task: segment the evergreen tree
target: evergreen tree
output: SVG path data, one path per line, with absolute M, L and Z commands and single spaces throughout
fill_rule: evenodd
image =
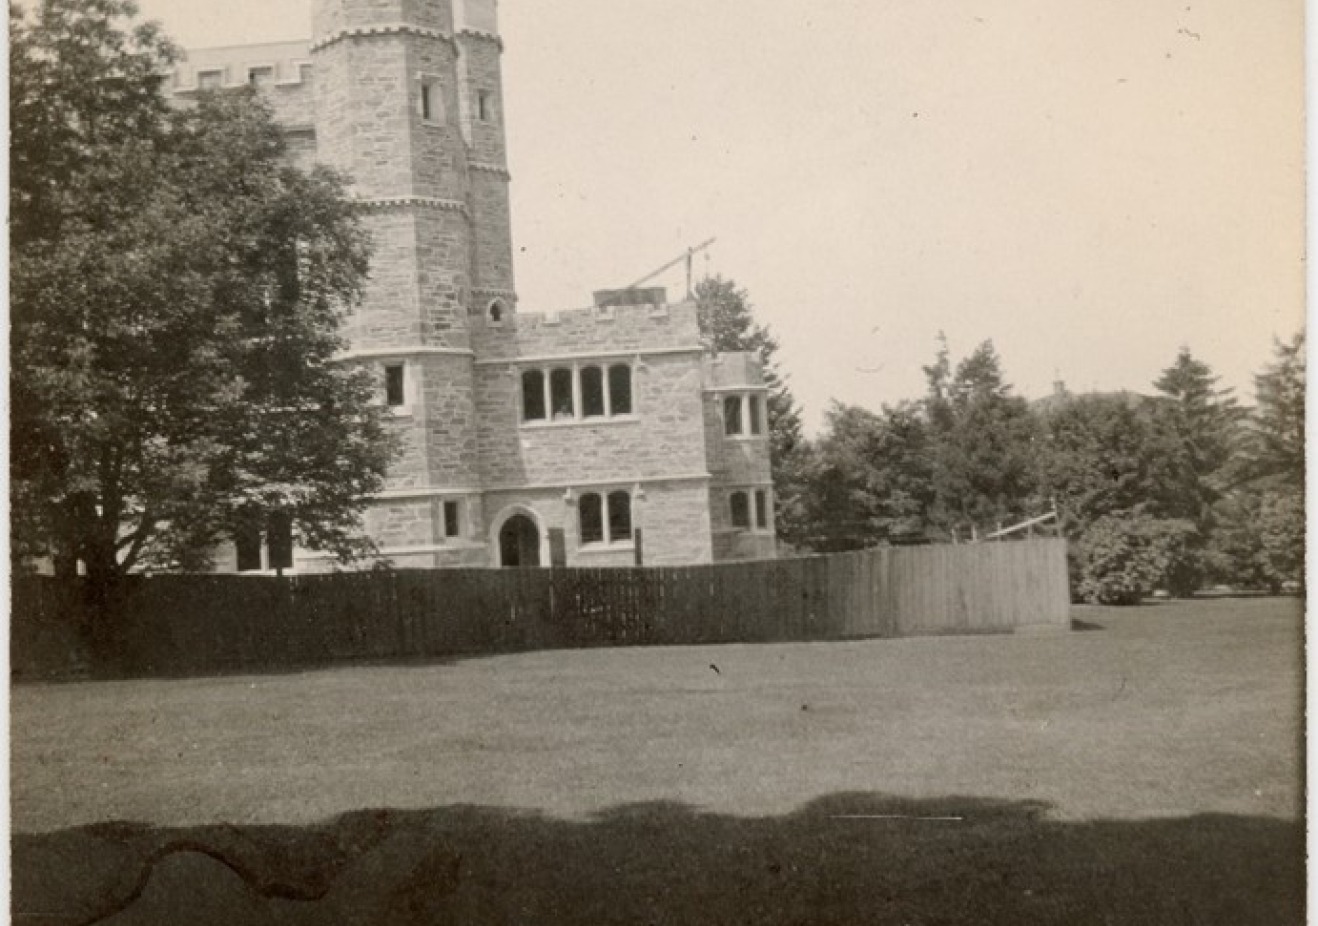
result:
M 1292 487 L 1302 488 L 1304 483 L 1305 451 L 1306 373 L 1305 334 L 1302 330 L 1288 342 L 1276 342 L 1274 348 L 1275 359 L 1255 379 L 1257 405 L 1251 424 L 1252 441 L 1247 456 L 1247 473 L 1256 478 L 1268 478 Z
M 695 291 L 702 346 L 714 352 L 753 352 L 760 358 L 768 391 L 767 404 L 770 458 L 775 491 L 775 518 L 780 536 L 789 542 L 799 542 L 804 527 L 801 494 L 806 477 L 807 457 L 799 407 L 792 395 L 776 359 L 779 344 L 768 328 L 755 322 L 748 294 L 732 280 L 716 275 L 698 281 Z
M 1162 516 L 1190 519 L 1204 532 L 1211 528 L 1213 504 L 1220 498 L 1226 482 L 1225 468 L 1238 444 L 1242 414 L 1230 389 L 1217 389 L 1218 378 L 1205 363 L 1194 358 L 1188 348 L 1183 347 L 1172 365 L 1153 384 L 1162 397 L 1153 406 L 1153 426 L 1158 437 L 1165 470 L 1161 475 L 1158 505 Z
M 968 534 L 972 526 L 979 531 L 1027 516 L 1033 483 L 1034 422 L 1027 401 L 1013 394 L 1003 377 L 998 356 L 990 340 L 983 343 L 952 370 L 945 340 L 933 365 L 925 368 L 929 389 L 923 406 L 930 433 L 932 472 L 932 500 L 927 516 L 933 540 Z
M 340 178 L 321 168 L 306 174 L 288 165 L 281 132 L 251 90 L 203 96 L 194 107 L 172 111 L 159 97 L 159 76 L 170 60 L 170 48 L 154 29 L 124 23 L 135 9 L 122 0 L 45 0 L 33 21 L 11 11 L 15 166 L 14 235 L 11 241 L 11 505 L 15 555 L 50 554 L 63 569 L 81 559 L 95 588 L 106 589 L 131 569 L 204 568 L 215 543 L 274 517 L 291 520 L 302 545 L 348 558 L 369 547 L 358 531 L 366 497 L 380 490 L 394 446 L 373 374 L 335 359 L 345 346 L 339 322 L 358 298 L 367 268 L 368 244 Z

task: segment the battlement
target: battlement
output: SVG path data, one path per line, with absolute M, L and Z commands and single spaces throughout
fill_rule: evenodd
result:
M 753 352 L 724 352 L 707 355 L 704 361 L 704 378 L 705 386 L 708 391 L 719 391 L 745 389 L 765 389 L 762 363 L 759 355 Z
M 615 305 L 603 308 L 592 307 L 550 312 L 519 312 L 496 322 L 485 316 L 471 316 L 472 343 L 478 359 L 486 360 L 587 353 L 625 353 L 655 350 L 699 349 L 699 331 L 694 301 L 674 304 Z
M 454 0 L 454 29 L 459 32 L 470 32 L 498 36 L 497 0 Z
M 184 58 L 175 68 L 173 74 L 174 93 L 185 94 L 204 89 L 222 89 L 253 85 L 266 89 L 309 84 L 312 65 L 309 42 L 294 41 L 186 50 Z

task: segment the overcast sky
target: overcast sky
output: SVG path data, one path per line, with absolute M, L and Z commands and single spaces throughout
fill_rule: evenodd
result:
M 1147 389 L 1184 343 L 1249 400 L 1253 374 L 1269 359 L 1273 335 L 1288 337 L 1303 321 L 1303 2 L 1297 0 L 554 0 L 501 0 L 517 283 L 523 312 L 587 305 L 593 289 L 628 285 L 708 237 L 719 239 L 696 268 L 735 278 L 782 342 L 780 359 L 813 430 L 830 398 L 870 407 L 918 396 L 941 329 L 958 357 L 986 338 L 996 342 L 1009 380 L 1026 396 L 1044 395 L 1057 375 L 1073 389 Z M 310 4 L 299 0 L 141 0 L 142 9 L 188 47 L 307 37 Z M 674 297 L 685 287 L 677 270 L 663 280 Z

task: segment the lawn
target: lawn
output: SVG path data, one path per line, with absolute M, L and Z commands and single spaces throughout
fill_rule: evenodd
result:
M 979 923 L 1302 923 L 1301 608 L 1295 600 L 1220 600 L 1119 609 L 1075 608 L 1075 633 L 806 644 L 580 650 L 264 676 L 19 686 L 11 690 L 14 907 L 18 922 L 76 924 L 118 911 L 107 923 Z

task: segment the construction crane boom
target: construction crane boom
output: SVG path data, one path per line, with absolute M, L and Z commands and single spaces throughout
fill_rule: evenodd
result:
M 718 239 L 711 238 L 694 247 L 688 248 L 686 252 L 628 286 L 627 290 L 636 289 L 673 267 L 685 261 L 687 272 L 687 292 L 688 298 L 692 291 L 692 269 L 691 262 L 694 255 L 704 250 L 714 243 Z

